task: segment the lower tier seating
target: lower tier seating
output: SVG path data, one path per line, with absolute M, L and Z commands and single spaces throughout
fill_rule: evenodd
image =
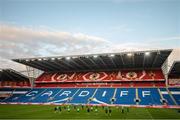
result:
M 105 104 L 126 105 L 180 105 L 180 88 L 35 88 L 33 89 L 28 89 L 14 90 L 9 98 L 5 99 L 0 102 L 9 103 L 47 103 L 72 104 Z
M 23 95 L 29 91 L 31 89 L 29 88 L 18 88 L 14 89 L 10 88 L 1 88 L 0 91 L 0 96 L 7 95 L 8 93 L 8 97 L 1 99 L 1 101 L 12 102 L 13 102 L 22 95 Z

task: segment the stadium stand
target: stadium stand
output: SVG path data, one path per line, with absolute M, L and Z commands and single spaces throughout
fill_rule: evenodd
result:
M 31 89 L 29 88 L 15 88 L 17 89 L 13 88 L 15 89 L 11 88 L 2 88 L 0 89 L 1 101 L 12 102 L 17 99 L 14 98 L 21 97 L 19 96 L 23 95 Z M 8 95 L 4 97 L 3 98 L 4 95 Z
M 164 64 L 166 60 L 171 54 L 172 50 L 153 50 L 151 51 L 127 52 L 123 53 L 91 55 L 73 56 L 65 56 L 55 57 L 39 58 L 15 59 L 14 61 L 21 63 L 40 70 L 45 71 L 35 80 L 32 88 L 27 88 L 28 85 L 22 84 L 26 88 L 22 88 L 6 89 L 0 90 L 0 92 L 5 91 L 9 92 L 10 95 L 1 101 L 0 103 L 5 104 L 74 104 L 79 104 L 117 106 L 121 105 L 144 106 L 175 106 L 179 108 L 180 102 L 180 90 L 178 82 L 175 83 L 175 87 L 170 84 L 173 80 L 169 81 L 171 79 L 179 79 L 179 62 L 172 65 L 172 69 L 167 73 L 170 73 L 166 77 Z
M 171 86 L 179 86 L 180 84 L 180 62 L 176 62 L 178 61 L 174 62 L 174 64 L 171 70 L 169 76 L 168 74 L 169 81 L 168 81 Z
M 2 101 L 5 102 L 10 102 L 31 103 L 58 103 L 63 104 L 67 103 L 74 104 L 100 104 L 109 105 L 113 104 L 118 105 L 137 105 L 135 104 L 144 105 L 162 105 L 164 104 L 163 99 L 167 105 L 173 105 L 177 104 L 180 105 L 179 99 L 179 95 L 175 92 L 180 90 L 176 88 L 169 88 L 171 93 L 174 98 L 176 103 L 175 103 L 169 95 L 166 89 L 165 88 L 161 88 L 159 93 L 158 88 L 62 88 L 64 89 L 58 88 L 35 88 L 33 89 L 32 89 L 27 92 L 25 89 L 13 91 L 12 96 Z M 163 94 L 163 98 L 162 99 L 161 94 Z M 135 101 L 138 99 L 140 101 Z
M 45 83 L 62 82 L 84 82 L 101 81 L 110 81 L 108 82 L 117 81 L 165 81 L 162 73 L 161 70 L 149 70 L 151 71 L 145 70 L 139 71 L 135 70 L 131 71 L 125 70 L 127 71 L 120 71 L 102 72 L 89 72 L 81 73 L 83 72 L 75 73 L 77 72 L 69 73 L 53 73 L 55 74 L 49 73 L 45 73 L 34 82 L 37 83 Z
M 0 82 L 0 88 L 17 88 L 26 87 L 24 88 L 30 87 L 30 86 L 29 78 L 28 77 L 24 75 L 19 72 L 16 71 L 12 69 L 2 69 L 4 70 L 0 71 L 0 77 L 1 75 L 0 79 L 1 77 Z

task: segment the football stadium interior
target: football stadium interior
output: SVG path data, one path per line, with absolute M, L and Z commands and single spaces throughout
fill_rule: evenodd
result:
M 110 106 L 128 106 L 141 107 L 164 108 L 180 108 L 180 49 L 167 49 L 165 50 L 152 50 L 146 51 L 124 52 L 117 53 L 95 54 L 84 55 L 64 56 L 43 57 L 31 58 L 13 59 L 13 61 L 23 64 L 27 66 L 28 77 L 12 69 L 4 69 L 0 71 L 0 104 L 8 104 L 49 105 L 75 105 Z M 30 77 L 30 72 L 35 73 L 32 69 L 41 71 L 41 74 L 36 77 L 32 75 Z

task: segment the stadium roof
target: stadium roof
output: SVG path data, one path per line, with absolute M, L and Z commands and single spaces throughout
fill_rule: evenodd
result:
M 176 61 L 173 66 L 170 72 L 170 75 L 179 75 L 180 77 L 180 61 Z
M 114 53 L 94 54 L 83 55 L 65 56 L 45 57 L 30 58 L 14 59 L 12 60 L 19 63 L 39 69 L 47 72 L 54 71 L 64 72 L 71 71 L 88 71 L 88 70 L 92 71 L 97 70 L 118 69 L 135 69 L 133 68 L 143 69 L 160 68 L 161 66 L 167 58 L 172 51 L 172 49 L 167 49 L 165 50 L 158 50 L 140 51 L 126 52 Z
M 4 69 L 0 70 L 0 79 L 1 81 L 6 80 L 10 80 L 14 81 L 19 80 L 28 80 L 30 79 L 26 76 L 12 69 Z

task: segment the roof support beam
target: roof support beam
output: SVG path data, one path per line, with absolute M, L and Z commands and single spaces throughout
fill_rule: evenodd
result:
M 24 77 L 26 79 L 30 79 L 28 77 L 20 72 L 16 71 L 12 69 L 9 70 L 13 71 L 16 75 Z
M 0 71 L 0 79 L 2 77 L 2 71 Z M 0 80 L 0 81 L 1 81 L 2 80 Z
M 135 68 L 135 61 L 134 58 L 135 60 L 135 55 L 133 55 L 132 58 L 133 65 Z
M 54 63 L 53 64 L 57 65 L 60 70 L 63 70 L 60 68 L 66 69 L 64 70 L 68 70 L 67 66 L 60 64 L 59 61 L 54 62 L 56 61 L 54 61 L 50 61 Z
M 10 71 L 9 74 L 10 74 L 16 78 L 18 78 L 18 80 L 23 80 L 23 78 L 16 74 L 12 74 Z M 26 80 L 25 78 L 24 80 Z
M 113 59 L 114 58 L 109 57 L 110 60 L 115 68 L 117 68 L 117 67 Z
M 70 64 L 62 60 L 59 61 L 66 65 L 70 67 L 69 69 L 73 68 L 71 69 L 75 70 L 79 70 L 78 69 L 74 67 Z
M 153 67 L 156 62 L 159 55 L 157 52 L 156 55 L 151 66 L 152 69 Z
M 28 66 L 39 69 L 45 71 L 50 68 L 47 68 L 43 66 L 43 67 L 38 65 L 34 63 L 33 64 L 31 63 L 25 62 L 27 63 L 21 62 L 18 63 L 22 63 Z
M 143 67 L 144 69 L 145 61 L 145 54 L 143 57 Z
M 97 68 L 100 68 L 98 64 L 91 58 L 88 59 L 91 61 L 96 67 L 97 65 Z
M 49 65 L 47 66 L 52 66 L 50 67 L 54 69 L 52 70 L 59 70 L 59 68 L 53 64 L 50 64 L 52 63 L 51 60 L 47 60 L 48 61 L 40 61 L 43 63 Z M 48 62 L 50 61 L 51 63 Z
M 47 66 L 43 66 L 45 65 L 39 63 L 35 61 L 32 61 L 32 64 L 36 64 L 35 67 L 37 65 L 50 70 L 54 70 L 53 69 Z
M 81 62 L 90 69 L 94 69 L 87 64 L 87 63 L 82 60 L 83 59 L 78 58 L 79 61 Z
M 14 80 L 15 79 L 11 76 L 9 74 L 7 71 L 4 72 L 9 79 L 10 77 L 10 80 Z
M 124 68 L 125 64 L 121 53 L 120 56 L 120 57 L 122 61 L 123 65 Z
M 107 67 L 107 65 L 106 64 L 101 57 L 98 57 L 98 58 L 105 67 L 106 69 Z
M 81 65 L 80 65 L 76 62 L 73 60 L 71 61 L 69 62 L 71 62 L 81 69 L 83 69 Z

